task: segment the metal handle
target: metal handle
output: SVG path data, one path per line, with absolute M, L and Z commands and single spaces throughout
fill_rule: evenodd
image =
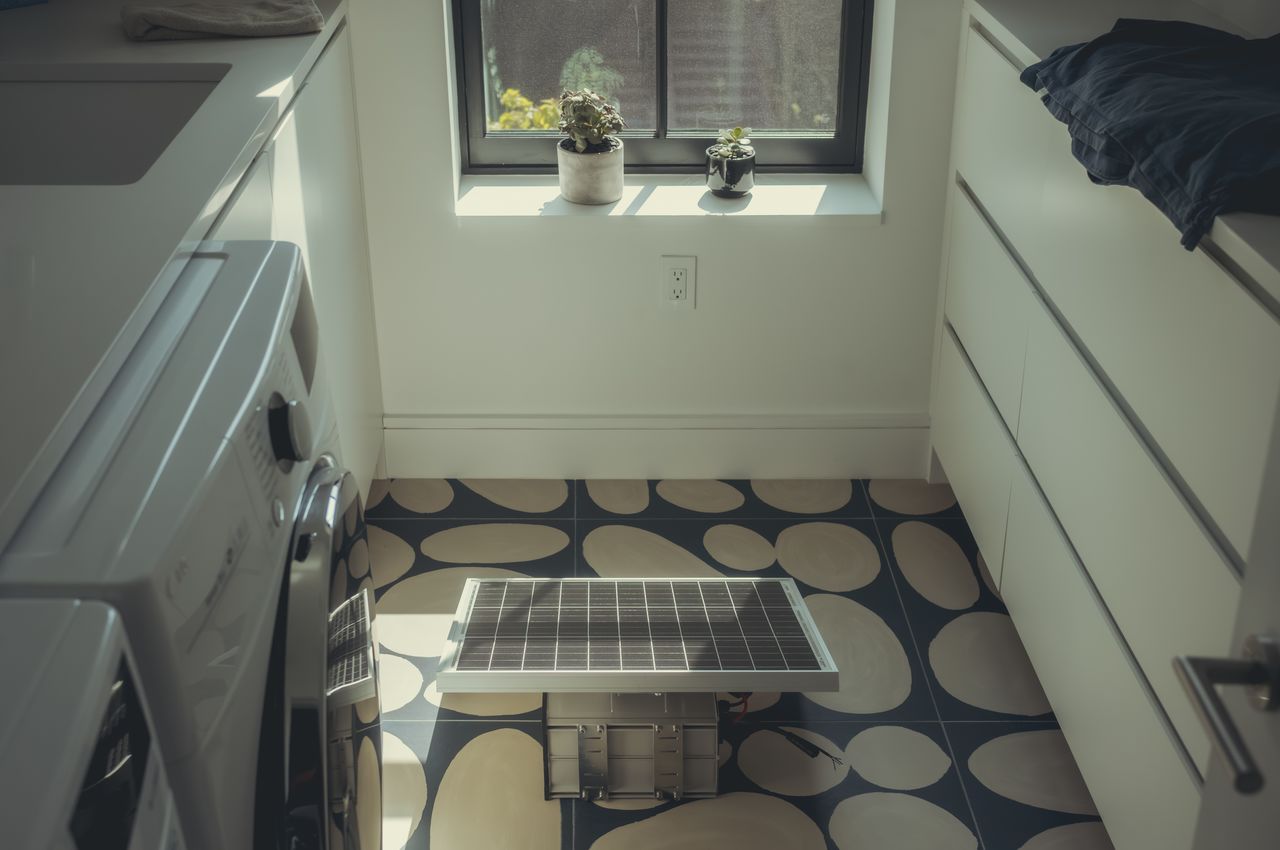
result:
M 1216 750 L 1231 772 L 1234 789 L 1241 794 L 1254 794 L 1264 786 L 1264 778 L 1216 689 L 1218 685 L 1249 686 L 1253 707 L 1270 712 L 1280 706 L 1280 645 L 1272 637 L 1253 635 L 1246 640 L 1242 652 L 1244 658 L 1211 658 L 1180 656 L 1174 659 L 1173 666 Z

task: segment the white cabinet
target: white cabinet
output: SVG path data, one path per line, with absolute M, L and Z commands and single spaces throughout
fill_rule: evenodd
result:
M 1017 434 L 1027 333 L 1027 318 L 1034 297 L 1019 269 L 992 232 L 965 191 L 958 189 L 952 205 L 950 243 L 945 309 L 946 315 L 1010 431 Z
M 1068 132 L 1018 79 L 1018 71 L 977 29 L 967 31 L 960 104 L 955 123 L 956 169 L 1018 251 L 1045 293 L 1110 381 L 1242 561 L 1247 561 L 1263 473 L 1258 460 L 1267 447 L 1280 388 L 1280 322 L 1257 302 L 1252 294 L 1201 251 L 1185 252 L 1172 225 L 1134 189 L 1095 186 L 1070 154 Z
M 950 239 L 933 406 L 933 446 L 988 561 L 999 546 L 999 587 L 1118 850 L 1161 850 L 1191 846 L 1203 772 L 1211 758 L 1209 740 L 1172 670 L 1178 655 L 1227 656 L 1241 594 L 1237 566 L 1249 564 L 1249 548 L 1280 385 L 1280 321 L 1238 281 L 1201 251 L 1184 252 L 1171 225 L 1134 190 L 1094 186 L 1070 153 L 1068 132 L 1018 80 L 1018 69 L 982 29 L 965 31 L 953 149 L 956 185 L 949 202 Z
M 1092 375 L 1047 314 L 1039 310 L 1032 320 L 1027 353 L 1019 446 L 1120 627 L 1137 660 L 1202 770 L 1208 765 L 1209 742 L 1174 673 L 1170 660 L 1177 655 L 1227 656 L 1239 597 L 1239 582 Z
M 960 503 L 972 532 L 997 587 L 1001 582 L 1008 495 L 1015 462 L 1015 452 L 980 382 L 971 370 L 963 353 L 950 333 L 944 332 L 941 347 L 937 385 L 932 414 L 932 429 L 934 446 Z
M 349 35 L 345 27 L 339 30 L 311 71 L 279 125 L 274 136 L 252 165 L 211 237 L 217 239 L 272 239 L 296 243 L 302 250 L 319 327 L 321 355 L 316 381 L 329 394 L 337 420 L 317 423 L 321 438 L 331 442 L 336 433 L 342 464 L 351 470 L 366 494 L 381 450 L 383 429 L 381 385 L 374 324 L 366 226 L 356 132 Z
M 1141 686 L 1119 637 L 1069 545 L 1027 474 L 1020 469 L 1014 478 L 1010 500 L 1002 595 L 1078 763 L 1117 850 L 1185 850 L 1191 845 L 1199 799 L 1198 788 L 1159 717 L 1148 692 Z

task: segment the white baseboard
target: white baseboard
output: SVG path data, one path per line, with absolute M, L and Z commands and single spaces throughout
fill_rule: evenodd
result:
M 390 477 L 740 478 L 867 477 L 922 478 L 929 474 L 929 426 L 927 414 L 873 414 L 869 415 L 649 417 L 442 416 L 434 417 L 386 416 L 385 447 L 386 472 Z

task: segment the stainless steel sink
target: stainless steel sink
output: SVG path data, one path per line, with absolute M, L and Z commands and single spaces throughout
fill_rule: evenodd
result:
M 126 185 L 141 179 L 230 69 L 228 64 L 117 64 L 0 65 L 0 113 L 5 119 L 0 134 L 0 185 Z

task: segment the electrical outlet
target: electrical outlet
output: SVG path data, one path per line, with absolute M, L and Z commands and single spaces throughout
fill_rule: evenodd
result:
M 693 309 L 696 305 L 696 257 L 688 256 L 662 256 L 660 267 L 660 302 L 667 307 Z

